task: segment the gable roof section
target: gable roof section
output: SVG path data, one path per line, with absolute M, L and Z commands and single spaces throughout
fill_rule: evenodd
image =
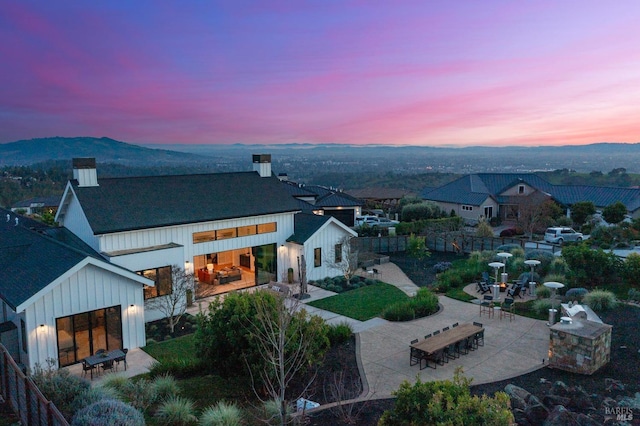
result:
M 323 207 L 354 207 L 361 206 L 363 203 L 359 200 L 345 193 L 341 192 L 336 192 L 332 193 L 329 193 L 318 198 L 314 206 Z
M 42 224 L 35 226 L 29 219 L 18 216 L 19 222 L 16 226 L 13 214 L 10 221 L 0 220 L 0 296 L 13 310 L 79 265 L 88 262 L 129 275 L 130 279 L 135 274 L 123 268 L 109 264 L 97 253 L 69 231 L 63 228 L 52 228 Z
M 275 176 L 261 177 L 255 172 L 158 176 L 98 179 L 99 186 L 91 187 L 79 187 L 75 179 L 71 183 L 94 234 L 101 234 L 184 224 L 298 211 L 298 206 Z
M 357 237 L 357 233 L 349 228 L 333 217 L 329 216 L 300 213 L 295 215 L 294 220 L 295 233 L 286 240 L 293 243 L 303 244 L 317 232 L 332 222 L 336 224 L 352 235 Z
M 483 183 L 476 175 L 466 175 L 441 187 L 433 189 L 422 194 L 422 198 L 432 201 L 474 205 L 479 206 L 491 195 Z
M 640 208 L 640 189 L 636 188 L 606 187 L 575 185 L 559 185 L 554 187 L 553 194 L 554 198 L 563 204 L 570 205 L 582 201 L 592 201 L 596 207 L 605 207 L 619 201 L 623 203 L 627 207 L 628 211 L 634 211 Z

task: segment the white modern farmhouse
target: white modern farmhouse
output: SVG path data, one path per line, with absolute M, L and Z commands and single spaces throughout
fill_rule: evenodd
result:
M 4 210 L 0 236 L 0 297 L 1 301 L 0 342 L 7 346 L 15 359 L 30 368 L 54 358 L 60 367 L 76 363 L 100 349 L 135 348 L 145 345 L 144 323 L 163 317 L 160 311 L 149 309 L 148 301 L 172 293 L 171 270 L 177 266 L 193 273 L 196 297 L 204 297 L 294 277 L 298 281 L 304 272 L 308 280 L 342 274 L 334 262 L 340 254 L 343 240 L 356 234 L 334 217 L 300 213 L 300 203 L 272 173 L 269 155 L 254 155 L 252 172 L 98 179 L 95 159 L 73 159 L 74 179 L 67 184 L 56 218 L 61 227 L 53 228 Z
M 0 341 L 18 363 L 30 368 L 38 364 L 44 366 L 47 359 L 58 360 L 60 366 L 72 364 L 94 353 L 96 349 L 136 348 L 145 344 L 143 286 L 153 286 L 153 282 L 126 269 L 110 263 L 64 228 L 52 228 L 1 208 L 2 216 L 0 223 L 0 300 L 1 304 Z

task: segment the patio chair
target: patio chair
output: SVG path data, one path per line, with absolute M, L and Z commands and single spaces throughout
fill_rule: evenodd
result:
M 447 326 L 448 327 L 444 327 L 443 330 L 443 331 L 447 331 L 451 328 Z
M 110 360 L 103 362 L 100 366 L 103 372 L 103 373 L 107 371 L 113 371 L 114 369 L 114 360 Z
M 418 350 L 410 346 L 410 366 L 416 365 L 416 364 L 420 363 L 421 355 L 421 351 Z M 414 344 L 418 343 L 418 339 L 415 339 L 411 341 L 410 345 L 414 345 Z
M 94 365 L 89 365 L 83 358 L 82 363 L 82 376 L 85 378 L 88 370 L 91 374 L 92 379 L 93 377 L 93 372 L 96 368 L 96 366 Z
M 122 363 L 123 361 L 125 372 L 127 369 L 127 362 L 126 357 L 128 352 L 128 348 L 123 348 L 125 349 L 122 349 L 124 356 L 119 357 L 115 359 L 116 365 L 116 372 L 121 361 Z
M 514 310 L 515 306 L 515 303 L 513 298 L 505 298 L 504 302 L 501 305 L 500 316 L 500 320 L 501 318 L 509 316 L 511 322 L 515 316 Z
M 475 332 L 474 339 L 474 344 L 476 347 L 477 348 L 479 346 L 484 346 L 484 328 L 483 330 L 476 333 Z
M 517 297 L 515 296 L 522 298 L 521 292 L 523 287 L 521 286 L 516 286 L 513 288 L 508 290 L 507 292 L 507 296 L 513 298 Z
M 380 277 L 380 273 L 378 269 L 377 268 L 373 268 L 373 272 L 375 277 L 378 278 Z
M 482 294 L 484 294 L 491 291 L 491 288 L 490 288 L 488 283 L 484 282 L 480 282 L 478 283 L 477 284 L 477 291 L 481 293 Z
M 433 332 L 433 336 L 435 336 L 439 334 L 440 334 L 440 330 L 437 330 Z
M 459 353 L 456 353 L 455 343 L 448 345 L 445 349 L 445 354 L 448 359 L 455 359 L 459 357 Z
M 480 308 L 479 315 L 481 316 L 484 311 L 489 316 L 493 315 L 493 296 L 489 295 L 484 295 L 483 299 L 480 304 Z
M 446 362 L 446 358 L 443 349 L 441 349 L 432 354 L 422 357 L 425 362 L 425 367 L 420 366 L 421 369 L 428 367 L 435 369 L 436 369 L 437 364 L 442 365 Z M 429 361 L 433 362 L 433 366 L 429 366 Z
M 452 327 L 454 328 L 458 326 L 460 324 L 457 322 L 453 324 Z
M 426 339 L 427 339 L 431 337 L 432 335 L 433 334 L 428 334 L 423 337 Z

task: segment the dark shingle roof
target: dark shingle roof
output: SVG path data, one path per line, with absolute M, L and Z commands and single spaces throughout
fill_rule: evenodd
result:
M 301 213 L 295 215 L 294 220 L 294 225 L 295 233 L 286 240 L 289 242 L 294 242 L 300 244 L 302 244 L 323 226 L 326 222 L 330 220 L 331 216 L 325 216 Z
M 341 192 L 336 192 L 334 193 L 329 193 L 318 198 L 316 201 L 315 205 L 321 207 L 353 207 L 362 206 L 363 202 L 345 193 Z
M 596 207 L 605 207 L 619 201 L 626 206 L 628 211 L 634 211 L 640 208 L 640 190 L 636 188 L 604 187 L 576 185 L 575 186 L 565 185 L 554 186 L 553 193 L 554 198 L 563 204 L 570 205 L 582 201 L 592 201 Z
M 11 214 L 10 221 L 6 221 L 7 210 L 0 209 L 2 216 L 0 223 L 0 297 L 13 309 L 24 302 L 79 263 L 90 256 L 102 259 L 98 254 L 69 231 L 63 228 L 50 228 L 41 224 L 37 225 L 28 219 L 18 216 L 19 222 L 15 225 L 15 215 Z
M 35 204 L 40 204 L 44 206 L 54 207 L 58 206 L 60 202 L 61 196 L 40 197 L 36 197 L 25 200 L 20 201 L 14 204 L 12 208 L 27 208 Z
M 281 182 L 274 176 L 261 178 L 256 172 L 240 172 L 194 175 L 159 176 L 99 179 L 97 187 L 79 187 L 77 181 L 71 181 L 86 216 L 95 234 L 102 234 L 114 232 L 158 227 L 295 211 L 299 210 L 297 203 L 285 190 Z

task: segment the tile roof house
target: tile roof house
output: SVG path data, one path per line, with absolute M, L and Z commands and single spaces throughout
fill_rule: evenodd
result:
M 587 186 L 554 185 L 534 174 L 528 173 L 480 173 L 467 175 L 440 187 L 425 189 L 421 195 L 423 199 L 437 204 L 446 212 L 453 211 L 470 223 L 476 223 L 483 218 L 499 217 L 503 220 L 516 220 L 520 206 L 526 203 L 538 203 L 545 199 L 553 199 L 567 209 L 569 215 L 572 204 L 581 201 L 592 201 L 596 207 L 600 209 L 619 201 L 623 202 L 634 217 L 640 216 L 640 189 L 632 188 L 615 188 Z
M 152 281 L 107 261 L 67 229 L 53 228 L 0 208 L 0 285 L 1 319 L 0 330 L 9 330 L 9 333 L 2 333 L 0 339 L 17 362 L 33 369 L 37 364 L 46 365 L 47 359 L 58 359 L 60 366 L 72 364 L 100 349 L 135 348 L 145 345 L 143 285 L 154 286 Z

